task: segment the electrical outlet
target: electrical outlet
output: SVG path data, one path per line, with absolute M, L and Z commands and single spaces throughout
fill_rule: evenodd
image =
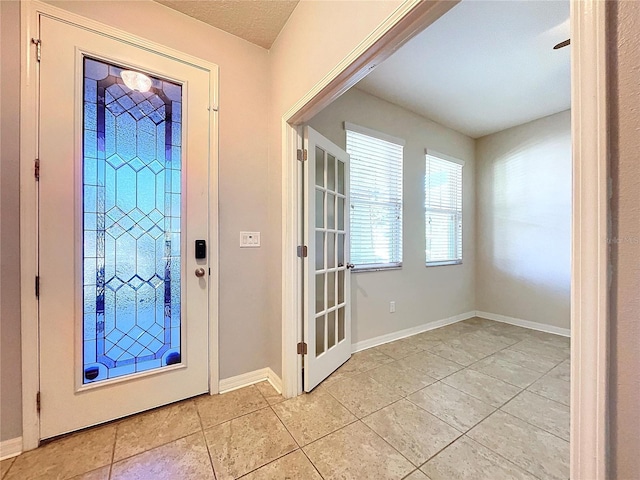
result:
M 260 232 L 240 232 L 240 248 L 256 248 L 260 247 Z
M 395 313 L 396 309 L 396 303 L 395 301 L 391 301 L 389 304 L 389 312 L 391 313 Z

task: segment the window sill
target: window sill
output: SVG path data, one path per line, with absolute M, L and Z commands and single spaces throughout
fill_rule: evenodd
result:
M 387 266 L 377 265 L 366 266 L 360 267 L 357 266 L 351 270 L 353 274 L 354 273 L 375 272 L 379 272 L 391 270 L 398 270 L 402 269 L 402 263 L 398 264 L 395 264 Z
M 428 267 L 448 266 L 451 265 L 462 265 L 463 262 L 460 260 L 455 260 L 451 261 L 433 262 L 426 263 L 425 266 Z

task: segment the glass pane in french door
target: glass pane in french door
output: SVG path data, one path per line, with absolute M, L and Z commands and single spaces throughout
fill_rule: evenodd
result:
M 182 89 L 181 85 L 85 57 L 84 62 L 83 177 L 83 277 L 84 297 L 83 380 L 85 384 L 159 368 L 181 362 L 181 238 L 181 129 Z
M 315 229 L 315 246 L 316 318 L 315 353 L 317 358 L 334 347 L 345 339 L 344 327 L 345 309 L 345 279 L 346 268 L 344 257 L 346 243 L 345 226 L 346 210 L 348 202 L 345 201 L 345 163 L 316 146 L 315 210 L 316 214 Z

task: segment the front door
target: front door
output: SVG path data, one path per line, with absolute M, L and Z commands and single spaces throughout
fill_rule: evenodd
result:
M 304 357 L 304 388 L 308 393 L 341 365 L 349 359 L 351 354 L 351 313 L 350 274 L 352 266 L 349 262 L 349 154 L 309 127 L 305 128 L 305 146 L 308 156 L 304 169 L 304 194 L 305 198 L 304 235 L 308 253 L 304 263 L 305 272 L 304 293 L 304 337 L 308 351 Z
M 205 251 L 209 238 L 209 171 L 216 145 L 210 145 L 212 85 L 216 72 L 44 16 L 39 20 L 42 49 L 40 76 L 39 289 L 41 438 L 46 438 L 132 414 L 209 391 L 209 314 L 208 295 L 211 264 Z

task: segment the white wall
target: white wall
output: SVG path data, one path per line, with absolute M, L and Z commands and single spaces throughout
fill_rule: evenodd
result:
M 0 53 L 1 63 L 0 86 L 0 216 L 2 223 L 0 229 L 0 404 L 0 441 L 21 436 L 22 427 L 21 396 L 20 307 L 20 266 L 18 261 L 20 254 L 19 233 L 19 123 L 16 119 L 19 111 L 20 91 L 20 62 L 17 50 L 20 36 L 19 5 L 18 1 L 0 1 L 0 36 L 1 48 Z
M 405 139 L 403 174 L 403 268 L 398 270 L 352 273 L 352 339 L 353 343 L 475 310 L 475 270 L 474 139 L 357 89 L 352 89 L 310 120 L 309 125 L 343 149 L 347 146 L 343 122 L 347 121 Z M 425 151 L 426 147 L 466 161 L 463 172 L 463 265 L 425 267 L 425 234 L 424 203 Z M 396 313 L 389 313 L 389 301 L 396 301 Z
M 640 323 L 638 319 L 640 308 L 640 193 L 640 163 L 637 158 L 640 147 L 640 122 L 638 73 L 640 69 L 640 37 L 637 32 L 640 22 L 640 4 L 633 2 L 612 2 L 607 4 L 609 21 L 608 36 L 610 42 L 608 56 L 608 77 L 610 88 L 609 106 L 611 165 L 611 174 L 613 181 L 611 205 L 612 229 L 611 255 L 613 264 L 611 295 L 610 340 L 610 380 L 608 384 L 610 404 L 609 412 L 610 418 L 609 431 L 611 435 L 609 477 L 613 479 L 637 479 L 640 471 L 640 382 L 640 350 L 637 343 L 640 338 Z
M 570 111 L 566 111 L 478 139 L 476 144 L 477 192 L 477 249 L 476 288 L 477 310 L 565 328 L 570 328 L 571 173 L 571 148 Z
M 282 116 L 364 40 L 403 2 L 399 0 L 371 1 L 359 1 L 341 0 L 331 1 L 301 0 L 270 50 L 270 71 L 271 85 L 269 123 L 269 175 L 267 181 L 269 192 L 269 229 L 266 238 L 273 253 L 269 260 L 270 285 L 269 290 L 270 316 L 270 336 L 268 340 L 271 350 L 271 368 L 281 373 L 282 325 L 282 256 L 281 252 L 283 212 L 282 205 Z

